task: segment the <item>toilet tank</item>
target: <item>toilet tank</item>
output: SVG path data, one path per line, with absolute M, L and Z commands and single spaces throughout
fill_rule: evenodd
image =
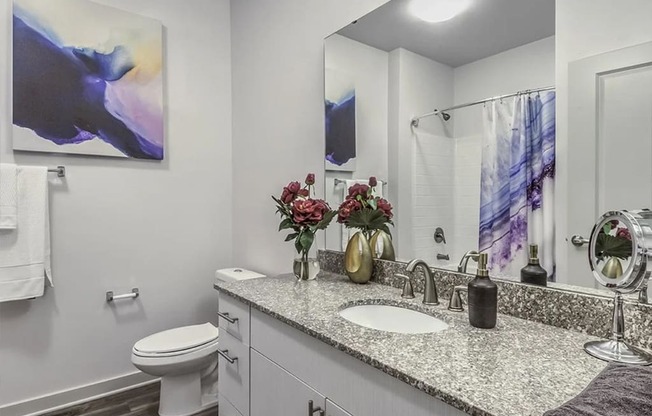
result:
M 228 268 L 224 269 L 216 270 L 215 277 L 215 283 L 223 283 L 237 281 L 247 280 L 255 278 L 266 277 L 265 275 L 252 271 L 241 268 Z

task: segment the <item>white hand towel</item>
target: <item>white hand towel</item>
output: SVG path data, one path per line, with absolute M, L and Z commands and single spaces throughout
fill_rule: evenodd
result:
M 6 233 L 0 233 L 0 302 L 32 298 L 43 296 L 45 280 L 53 287 L 50 260 L 50 245 L 47 167 L 18 167 L 17 180 L 17 202 L 18 232 Z
M 17 177 L 17 166 L 14 164 L 0 164 L 0 230 L 9 230 L 16 229 L 17 223 L 17 185 L 16 181 Z
M 347 246 L 350 239 L 358 230 L 346 228 L 343 223 L 341 227 L 342 231 L 341 234 L 342 238 L 341 239 L 342 251 L 345 251 Z M 368 184 L 369 183 L 367 179 L 347 179 L 345 182 L 345 188 L 343 192 L 343 200 L 348 194 L 348 189 L 352 186 L 356 184 Z M 377 180 L 377 185 L 374 189 L 373 195 L 377 197 L 383 198 L 383 183 L 381 180 Z

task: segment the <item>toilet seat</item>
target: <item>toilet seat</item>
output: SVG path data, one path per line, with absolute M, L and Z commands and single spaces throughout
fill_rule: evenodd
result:
M 217 343 L 219 332 L 217 328 L 210 323 L 200 324 L 176 328 L 160 332 L 149 336 L 137 342 L 134 346 L 132 351 L 134 355 L 142 357 L 169 357 L 187 354 L 209 347 Z

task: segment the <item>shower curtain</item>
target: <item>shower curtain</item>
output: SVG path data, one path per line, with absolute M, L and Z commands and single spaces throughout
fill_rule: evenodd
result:
M 554 280 L 554 180 L 555 166 L 555 92 L 543 92 L 538 94 L 520 95 L 510 100 L 488 102 L 483 109 L 483 121 L 484 129 L 482 151 L 481 192 L 479 247 L 481 252 L 489 253 L 489 266 L 494 275 L 509 277 L 520 277 L 520 270 L 528 262 L 528 244 L 538 244 L 541 266 L 548 272 L 549 280 Z

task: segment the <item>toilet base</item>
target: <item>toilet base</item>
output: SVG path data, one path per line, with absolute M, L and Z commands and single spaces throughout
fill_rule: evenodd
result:
M 171 376 L 165 376 L 161 377 L 161 385 L 159 411 L 159 416 L 190 416 L 217 405 L 217 395 L 202 394 L 200 372 L 193 372 L 193 373 Z

